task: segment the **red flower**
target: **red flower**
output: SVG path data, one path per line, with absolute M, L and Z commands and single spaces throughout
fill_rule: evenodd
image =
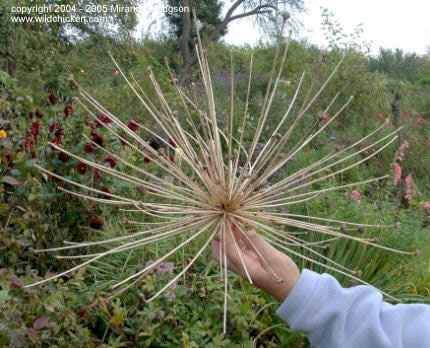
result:
M 175 161 L 175 157 L 173 155 L 169 155 L 169 158 L 172 163 L 176 162 Z
M 58 156 L 58 159 L 65 163 L 66 161 L 67 163 L 70 159 L 70 156 L 63 152 L 60 152 Z
M 88 165 L 86 163 L 82 162 L 81 162 L 79 163 L 78 163 L 76 167 L 78 172 L 78 173 L 82 174 L 86 174 L 88 170 Z
M 56 97 L 54 93 L 52 91 L 50 95 L 49 94 L 49 99 L 52 105 L 55 105 L 56 101 Z
M 66 105 L 64 109 L 64 113 L 66 117 L 69 116 L 73 115 L 73 109 L 72 105 L 68 104 L 69 105 Z
M 94 135 L 92 139 L 96 144 L 102 147 L 103 147 L 104 143 L 104 140 L 102 136 L 95 134 Z
M 56 138 L 53 139 L 49 142 L 53 144 L 54 144 L 60 147 L 62 146 L 62 144 L 60 140 Z M 54 151 L 56 150 L 52 145 L 51 147 Z
M 409 114 L 407 109 L 405 108 L 404 107 L 403 114 L 405 118 L 409 118 Z
M 22 150 L 26 152 L 30 152 L 33 148 L 33 141 L 29 140 L 24 140 L 21 146 Z
M 330 117 L 330 114 L 328 113 L 322 113 L 321 117 L 320 118 L 320 123 L 324 125 L 327 124 L 328 121 Z
M 144 158 L 144 163 L 147 164 L 151 162 L 151 160 L 149 158 L 145 157 Z
M 37 109 L 35 113 L 38 118 L 43 118 L 44 117 L 43 113 L 42 113 L 38 110 Z
M 105 164 L 106 166 L 106 164 L 112 168 L 114 168 L 116 165 L 116 160 L 112 158 L 109 157 L 104 159 Z
M 37 157 L 35 152 L 33 151 L 31 151 L 31 156 L 32 158 L 36 158 Z
M 130 120 L 127 124 L 127 126 L 129 129 L 133 131 L 137 131 L 139 128 L 139 124 L 134 120 Z
M 24 140 L 21 146 L 24 151 L 28 152 L 32 150 L 36 139 L 36 137 L 34 134 L 30 132 L 25 135 Z
M 58 123 L 53 123 L 53 124 L 49 126 L 49 131 L 51 132 L 55 131 L 55 135 L 58 139 L 59 138 L 64 135 L 64 129 L 57 124 Z
M 33 144 L 35 140 L 35 136 L 32 132 L 28 132 L 30 133 L 27 133 L 24 137 L 25 140 L 30 141 L 31 141 Z
M 329 119 L 329 116 L 326 116 L 328 117 L 321 120 L 321 124 L 325 125 L 325 123 L 326 125 Z
M 118 136 L 121 138 L 123 138 L 119 140 L 122 141 L 120 142 L 124 145 L 126 145 L 128 144 L 124 141 L 125 139 L 126 141 L 127 141 L 126 137 L 123 133 Z M 122 139 L 123 139 L 124 139 L 123 141 Z
M 377 113 L 376 116 L 376 117 L 382 121 L 384 121 L 383 115 L 381 113 Z
M 60 127 L 55 133 L 55 135 L 57 138 L 61 138 L 64 134 L 64 132 L 63 128 Z
M 101 180 L 101 177 L 96 169 L 94 169 L 93 174 L 93 179 L 94 181 L 98 181 Z
M 175 142 L 172 138 L 169 137 L 168 139 L 168 143 L 173 147 L 176 148 L 177 146 Z
M 96 126 L 98 125 L 93 124 L 90 120 L 89 122 L 89 118 L 87 114 L 85 117 L 85 124 L 93 129 L 98 127 Z
M 103 225 L 103 222 L 100 220 L 96 218 L 94 218 L 89 221 L 89 226 L 94 229 L 98 229 L 98 230 L 102 229 Z
M 32 128 L 31 132 L 36 138 L 40 133 L 40 126 L 38 122 L 33 122 L 32 124 Z
M 107 188 L 109 187 L 105 187 L 101 188 L 102 189 L 100 190 L 108 194 L 102 196 L 105 198 L 106 199 L 110 199 L 113 197 L 109 194 L 111 193 L 109 189 Z
M 57 129 L 60 128 L 58 124 L 56 123 L 52 123 L 54 124 L 49 125 L 48 130 L 49 128 L 49 132 L 52 132 Z
M 88 143 L 87 144 L 86 143 L 84 147 L 84 151 L 85 153 L 89 153 L 93 152 L 93 148 L 92 144 Z
M 29 112 L 29 114 L 28 114 L 30 119 L 33 119 L 34 113 L 33 112 Z
M 98 114 L 100 115 L 97 115 L 98 120 L 106 124 L 112 123 L 112 120 L 108 117 L 102 114 Z

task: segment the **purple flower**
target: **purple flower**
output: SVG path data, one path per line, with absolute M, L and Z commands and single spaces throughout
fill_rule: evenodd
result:
M 162 274 L 162 273 L 166 273 L 173 274 L 174 264 L 173 262 L 167 262 L 165 263 L 161 263 L 157 268 L 157 273 Z
M 329 139 L 330 141 L 334 141 L 336 138 L 332 135 Z
M 176 296 L 173 292 L 167 292 L 166 295 L 168 301 L 170 302 L 174 300 L 175 300 Z

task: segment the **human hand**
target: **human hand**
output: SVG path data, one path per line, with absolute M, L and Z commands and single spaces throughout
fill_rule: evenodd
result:
M 293 262 L 291 258 L 276 249 L 265 241 L 261 236 L 256 233 L 254 228 L 252 227 L 245 231 L 240 231 L 236 224 L 231 224 L 232 228 L 226 230 L 226 249 L 227 267 L 244 279 L 248 279 L 245 268 L 243 264 L 245 263 L 248 273 L 252 281 L 256 286 L 275 297 L 278 301 L 282 303 L 289 293 L 298 279 L 300 275 L 297 265 Z M 223 245 L 223 241 L 213 239 L 211 242 L 213 258 L 219 262 L 220 250 Z M 282 283 L 278 282 L 276 277 L 273 272 L 279 277 L 283 279 Z

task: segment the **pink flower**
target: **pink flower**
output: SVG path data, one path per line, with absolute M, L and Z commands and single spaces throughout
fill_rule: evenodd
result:
M 427 209 L 427 212 L 429 215 L 430 218 L 430 203 L 426 202 L 428 203 L 424 203 L 423 206 L 426 211 Z
M 119 71 L 117 69 L 114 73 L 115 76 L 119 75 Z
M 361 203 L 360 196 L 360 194 L 358 190 L 353 190 L 351 193 L 351 198 L 353 199 L 359 204 Z
M 413 195 L 417 192 L 414 190 L 412 190 L 412 177 L 410 173 L 405 179 L 406 189 L 406 193 L 405 197 L 409 202 L 412 198 L 412 194 Z
M 410 146 L 409 145 L 408 141 L 404 141 L 400 147 L 399 149 L 399 153 L 397 158 L 399 161 L 403 161 L 404 157 L 404 153 L 405 149 L 406 149 Z
M 407 187 L 410 187 L 412 183 L 412 178 L 410 173 L 405 179 L 405 184 L 406 182 Z
M 395 163 L 394 166 L 394 185 L 396 186 L 400 179 L 402 175 L 402 170 L 401 166 L 397 163 Z
M 383 115 L 381 113 L 377 113 L 376 116 L 376 117 L 382 121 L 384 121 Z

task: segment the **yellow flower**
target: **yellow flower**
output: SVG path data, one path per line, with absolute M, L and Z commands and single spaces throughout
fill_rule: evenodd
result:
M 2 130 L 0 130 L 0 138 L 6 138 L 7 136 L 7 135 L 6 131 Z

